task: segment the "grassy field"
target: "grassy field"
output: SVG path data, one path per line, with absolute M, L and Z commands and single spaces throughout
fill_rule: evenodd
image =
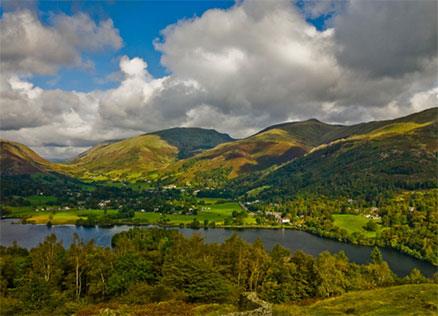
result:
M 136 212 L 134 218 L 134 222 L 141 223 L 147 222 L 148 223 L 157 223 L 162 219 L 166 219 L 168 224 L 174 225 L 191 223 L 195 218 L 202 223 L 206 220 L 210 222 L 214 221 L 217 225 L 223 225 L 225 218 L 231 217 L 233 211 L 242 211 L 241 206 L 236 202 L 224 202 L 220 199 L 202 199 L 206 204 L 199 206 L 205 210 L 199 211 L 197 215 L 168 214 L 164 215 L 158 213 L 144 212 L 146 213 Z M 254 218 L 249 216 L 244 219 L 244 225 L 252 225 L 256 223 Z
M 12 212 L 8 217 L 22 218 L 26 219 L 27 222 L 37 224 L 46 224 L 50 221 L 53 225 L 71 224 L 75 224 L 77 220 L 81 218 L 84 219 L 91 215 L 99 219 L 105 217 L 105 211 L 98 209 L 74 210 L 43 211 L 37 211 L 30 207 L 21 208 L 7 208 Z M 117 213 L 117 210 L 107 210 L 106 213 L 108 215 L 113 215 Z
M 322 300 L 310 305 L 305 306 L 291 305 L 275 305 L 273 313 L 274 316 L 290 316 L 301 315 L 305 316 L 358 315 L 368 316 L 423 315 L 438 315 L 438 284 L 421 284 L 419 285 L 405 285 L 373 290 L 352 292 L 338 297 Z
M 45 214 L 34 215 L 28 218 L 27 221 L 31 223 L 38 224 L 45 224 L 49 222 L 53 224 L 59 225 L 66 224 L 74 224 L 77 220 L 81 218 L 86 218 L 80 216 L 76 213 L 72 212 L 63 212 L 49 213 L 49 212 Z
M 344 229 L 350 234 L 357 232 L 357 233 L 361 233 L 368 237 L 375 237 L 376 232 L 368 231 L 363 228 L 368 223 L 369 219 L 362 215 L 340 214 L 332 215 L 334 219 L 334 224 L 339 227 Z
M 242 209 L 239 203 L 220 199 L 204 198 L 198 200 L 204 202 L 199 207 L 200 211 L 195 215 L 173 214 L 162 214 L 154 212 L 135 212 L 135 217 L 127 221 L 131 223 L 140 224 L 159 224 L 164 218 L 167 224 L 174 225 L 185 224 L 190 224 L 196 218 L 202 225 L 205 221 L 214 222 L 218 225 L 223 225 L 226 218 L 232 217 L 233 210 L 241 213 Z M 90 215 L 95 217 L 98 221 L 103 219 L 107 215 L 114 215 L 119 212 L 116 210 L 109 210 L 105 211 L 100 209 L 74 210 L 76 209 L 68 210 L 61 209 L 59 210 L 38 210 L 31 206 L 26 207 L 7 207 L 10 213 L 7 217 L 24 218 L 28 223 L 45 224 L 50 221 L 53 225 L 60 224 L 75 224 L 78 219 L 85 219 Z M 256 225 L 255 217 L 248 216 L 244 220 L 244 225 Z M 46 200 L 47 197 L 40 198 L 34 197 L 36 207 L 40 201 Z

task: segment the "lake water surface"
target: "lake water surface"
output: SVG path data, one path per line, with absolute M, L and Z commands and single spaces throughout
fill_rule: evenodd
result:
M 258 238 L 262 240 L 266 248 L 271 250 L 277 243 L 292 251 L 300 250 L 313 255 L 317 255 L 321 252 L 327 250 L 333 253 L 344 251 L 351 261 L 358 263 L 368 263 L 372 247 L 360 246 L 344 243 L 316 236 L 305 232 L 286 229 L 251 229 L 235 230 L 218 228 L 205 230 L 201 229 L 197 230 L 185 228 L 175 228 L 187 237 L 196 234 L 202 235 L 207 243 L 221 243 L 233 234 L 237 234 L 243 239 L 249 242 L 253 242 Z M 89 227 L 84 227 L 72 225 L 55 225 L 49 228 L 45 225 L 17 224 L 17 220 L 3 219 L 0 222 L 0 245 L 10 245 L 15 241 L 21 246 L 29 249 L 38 245 L 49 235 L 53 233 L 62 241 L 66 248 L 71 244 L 73 233 L 77 233 L 83 241 L 94 240 L 99 246 L 110 247 L 112 236 L 120 232 L 128 230 L 133 227 L 127 225 L 115 226 L 111 228 Z M 393 271 L 402 277 L 410 272 L 415 266 L 424 274 L 430 276 L 437 271 L 437 267 L 391 249 L 381 249 L 384 258 L 388 263 Z

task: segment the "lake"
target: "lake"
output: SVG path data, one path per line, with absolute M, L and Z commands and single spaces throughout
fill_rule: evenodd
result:
M 219 228 L 205 230 L 201 229 L 197 230 L 186 228 L 175 228 L 187 237 L 196 234 L 202 235 L 207 243 L 221 243 L 233 234 L 237 234 L 243 239 L 249 242 L 253 242 L 258 238 L 262 240 L 266 248 L 271 250 L 277 243 L 292 251 L 301 250 L 312 255 L 317 255 L 321 252 L 327 250 L 333 253 L 344 251 L 351 261 L 358 263 L 368 263 L 372 247 L 360 246 L 344 243 L 320 237 L 301 231 L 286 229 L 249 229 L 235 230 Z M 49 235 L 53 233 L 62 241 L 66 248 L 71 244 L 73 233 L 77 233 L 83 241 L 94 240 L 99 246 L 110 247 L 112 236 L 120 232 L 128 230 L 133 226 L 122 225 L 109 228 L 93 227 L 86 227 L 71 225 L 57 225 L 49 227 L 45 225 L 19 224 L 17 220 L 3 218 L 0 222 L 0 244 L 5 246 L 10 245 L 15 241 L 21 246 L 29 249 L 35 247 Z M 428 277 L 437 271 L 437 267 L 394 250 L 385 248 L 380 250 L 384 258 L 394 272 L 400 276 L 406 275 L 415 267 Z

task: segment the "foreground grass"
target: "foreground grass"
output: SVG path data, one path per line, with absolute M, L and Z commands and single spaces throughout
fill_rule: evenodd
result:
M 420 316 L 427 316 L 438 315 L 438 284 L 411 284 L 370 290 L 351 292 L 337 297 L 320 300 L 308 305 L 295 305 L 291 304 L 273 305 L 272 316 L 340 316 L 344 315 L 385 316 L 413 315 Z M 106 316 L 139 315 L 158 316 L 215 316 L 226 315 L 233 312 L 239 311 L 238 307 L 230 304 L 194 304 L 174 300 L 156 303 L 144 304 L 131 304 L 112 302 L 90 305 L 83 305 L 77 301 L 67 304 L 72 314 L 79 316 L 89 316 L 93 315 Z M 7 310 L 7 298 L 0 298 L 0 302 L 6 309 L 0 311 L 1 316 Z M 25 314 L 28 315 L 53 315 L 41 311 L 35 314 Z
M 404 315 L 438 315 L 438 284 L 420 284 L 418 285 L 404 285 L 365 291 L 360 291 L 348 293 L 338 297 L 322 300 L 307 306 L 291 305 L 274 305 L 273 316 L 285 316 L 306 315 L 310 316 L 349 315 L 383 316 Z
M 350 234 L 356 233 L 360 233 L 368 237 L 375 237 L 376 232 L 368 231 L 363 228 L 368 223 L 369 219 L 362 215 L 342 214 L 335 214 L 332 216 L 334 220 L 334 224 L 340 228 L 344 229 Z

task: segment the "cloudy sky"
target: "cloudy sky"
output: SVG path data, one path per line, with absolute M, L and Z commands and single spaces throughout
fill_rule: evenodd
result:
M 326 122 L 349 124 L 364 121 L 393 118 L 438 105 L 437 1 L 300 1 L 244 0 L 240 1 L 158 2 L 60 2 L 2 1 L 0 12 L 0 137 L 29 145 L 43 156 L 52 159 L 70 158 L 91 146 L 104 140 L 121 138 L 175 126 L 196 126 L 216 129 L 236 137 L 245 137 L 271 124 L 314 117 Z

